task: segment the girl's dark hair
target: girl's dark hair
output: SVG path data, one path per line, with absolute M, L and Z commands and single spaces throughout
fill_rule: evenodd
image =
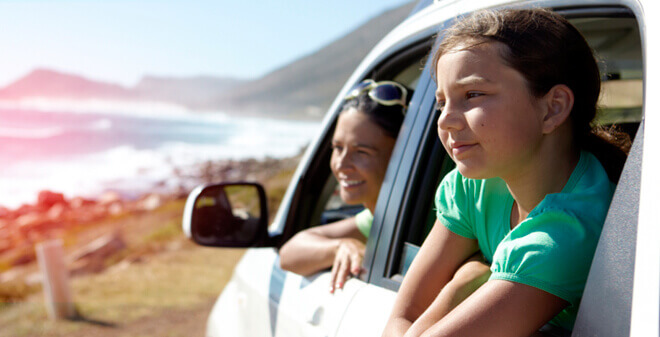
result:
M 468 49 L 479 44 L 495 41 L 505 44 L 507 48 L 500 48 L 502 61 L 523 75 L 533 96 L 542 97 L 556 84 L 564 84 L 573 91 L 575 99 L 570 115 L 574 140 L 578 147 L 594 154 L 603 165 L 612 181 L 618 181 L 627 153 L 630 141 L 625 133 L 593 126 L 600 90 L 600 73 L 590 47 L 578 30 L 562 16 L 549 10 L 541 9 L 531 9 L 523 10 L 507 9 L 495 11 L 487 10 L 476 12 L 459 20 L 446 31 L 433 58 L 434 66 L 443 54 L 454 48 Z
M 393 138 L 397 138 L 400 129 L 405 115 L 405 110 L 403 106 L 397 104 L 389 106 L 383 105 L 371 99 L 366 92 L 359 94 L 358 97 L 348 100 L 343 104 L 341 114 L 352 108 L 368 116 L 370 121 L 377 125 L 389 136 Z M 407 96 L 408 98 L 412 96 L 412 90 L 408 90 Z

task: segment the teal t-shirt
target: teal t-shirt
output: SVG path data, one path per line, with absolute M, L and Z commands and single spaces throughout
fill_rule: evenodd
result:
M 373 216 L 369 209 L 365 208 L 364 210 L 359 213 L 355 216 L 356 220 L 356 224 L 361 233 L 368 239 L 369 235 L 372 225 L 373 221 Z
M 569 302 L 569 306 L 549 322 L 567 329 L 572 329 L 593 257 L 615 187 L 610 181 L 600 162 L 590 153 L 583 151 L 576 167 L 561 192 L 547 195 L 518 226 L 510 230 L 510 216 L 514 201 L 504 181 L 498 178 L 480 180 L 466 179 L 455 169 L 445 177 L 438 188 L 435 201 L 437 217 L 448 229 L 459 235 L 476 240 L 486 260 L 491 263 L 492 279 L 507 280 L 532 286 L 555 295 Z

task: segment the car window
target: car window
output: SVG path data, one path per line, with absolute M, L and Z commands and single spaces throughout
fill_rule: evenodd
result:
M 314 159 L 308 171 L 308 175 L 303 182 L 298 203 L 294 203 L 296 208 L 290 215 L 282 238 L 283 242 L 300 230 L 313 226 L 329 223 L 352 216 L 364 209 L 363 205 L 346 205 L 339 196 L 337 182 L 332 174 L 329 166 L 331 150 L 331 141 L 334 130 L 334 126 L 326 132 L 319 150 L 314 155 Z M 401 49 L 401 52 L 394 54 L 378 64 L 365 74 L 360 80 L 370 78 L 378 81 L 393 80 L 403 84 L 410 89 L 415 90 L 427 56 L 432 45 L 432 40 L 425 40 Z M 339 111 L 335 111 L 335 122 Z
M 396 56 L 379 69 L 371 72 L 371 78 L 375 78 L 377 81 L 392 80 L 403 84 L 408 88 L 414 91 L 417 86 L 430 45 L 427 43 L 422 45 L 421 49 L 426 51 L 421 55 L 419 50 L 411 55 L 404 53 Z M 326 192 L 321 195 L 329 195 L 326 200 L 320 200 L 319 205 L 323 205 L 323 211 L 320 218 L 320 224 L 328 223 L 354 215 L 365 208 L 360 205 L 349 205 L 343 202 L 339 195 L 339 187 L 336 180 L 332 174 L 329 174 L 323 190 Z M 385 77 L 383 69 L 389 69 Z M 331 193 L 327 194 L 329 188 Z
M 598 11 L 594 9 L 580 10 L 563 13 L 583 34 L 596 53 L 603 81 L 596 123 L 605 127 L 613 127 L 628 134 L 633 140 L 642 117 L 643 73 L 641 43 L 638 24 L 632 13 L 623 8 L 611 8 Z M 445 174 L 452 170 L 455 165 L 446 154 L 434 130 L 438 116 L 430 104 L 426 121 L 428 125 L 426 138 L 420 147 L 418 160 L 425 165 L 416 165 L 419 169 L 410 176 L 410 190 L 404 198 L 403 204 L 410 208 L 403 211 L 393 234 L 388 259 L 390 263 L 384 268 L 382 285 L 392 288 L 397 288 L 435 220 L 435 215 L 433 202 L 435 190 Z M 427 96 L 435 92 L 435 83 L 431 81 Z

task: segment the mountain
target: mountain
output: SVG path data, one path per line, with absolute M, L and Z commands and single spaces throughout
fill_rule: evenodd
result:
M 416 4 L 412 2 L 385 12 L 319 50 L 254 80 L 244 80 L 206 76 L 181 78 L 150 76 L 144 76 L 134 88 L 87 79 L 81 76 L 45 69 L 37 69 L 0 90 L 0 100 L 16 100 L 27 98 L 69 99 L 73 100 L 96 99 L 126 101 L 159 101 L 179 104 L 194 110 L 218 111 L 286 118 L 321 118 L 344 83 L 368 52 L 393 28 L 407 17 Z
M 0 90 L 0 100 L 14 100 L 37 97 L 42 98 L 76 100 L 95 99 L 117 101 L 159 101 L 179 104 L 194 109 L 201 107 L 208 107 L 212 98 L 244 82 L 243 80 L 205 76 L 182 78 L 147 76 L 141 79 L 135 87 L 125 87 L 115 84 L 91 80 L 78 75 L 66 73 L 48 69 L 37 69 Z
M 118 85 L 90 80 L 78 75 L 68 74 L 46 69 L 36 69 L 24 77 L 14 82 L 1 90 L 0 91 L 0 98 L 5 99 L 18 99 L 26 97 L 51 97 L 71 99 L 100 98 L 100 99 L 131 100 L 137 99 L 138 95 L 133 91 Z

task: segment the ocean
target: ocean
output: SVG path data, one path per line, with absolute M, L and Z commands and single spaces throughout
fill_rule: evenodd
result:
M 34 203 L 39 190 L 49 190 L 62 193 L 68 198 L 76 196 L 94 197 L 108 190 L 114 190 L 129 194 L 146 192 L 157 185 L 163 187 L 179 184 L 173 177 L 173 169 L 212 160 L 274 157 L 278 158 L 296 155 L 319 132 L 320 122 L 278 120 L 259 118 L 238 118 L 219 113 L 194 113 L 178 110 L 153 111 L 144 109 L 108 111 L 77 109 L 46 111 L 40 109 L 0 107 L 0 205 L 14 209 L 24 203 Z

